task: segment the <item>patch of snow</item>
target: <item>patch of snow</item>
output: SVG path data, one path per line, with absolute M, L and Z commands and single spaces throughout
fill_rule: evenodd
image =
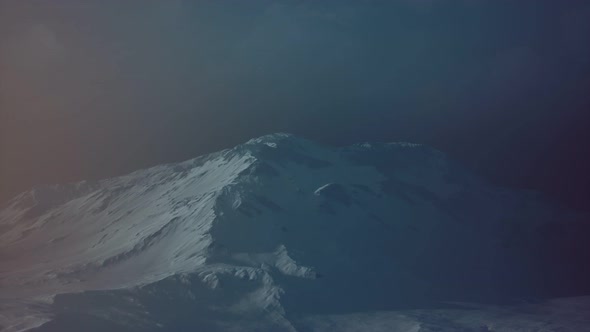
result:
M 328 188 L 333 185 L 331 182 L 320 187 L 314 191 L 314 195 L 318 196 L 321 195 L 322 192 Z

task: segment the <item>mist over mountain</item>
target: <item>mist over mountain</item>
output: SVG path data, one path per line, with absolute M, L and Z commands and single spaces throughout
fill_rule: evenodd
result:
M 164 163 L 177 162 L 230 147 L 265 133 L 287 131 L 326 144 L 344 146 L 363 141 L 409 141 L 434 146 L 495 183 L 510 187 L 539 190 L 572 207 L 590 208 L 590 104 L 590 2 L 583 0 L 540 0 L 530 1 L 488 0 L 350 0 L 328 1 L 296 0 L 201 1 L 183 0 L 144 0 L 140 1 L 98 0 L 0 1 L 0 204 L 33 186 L 108 178 Z
M 210 331 L 392 331 L 526 331 L 543 326 L 561 331 L 580 331 L 590 326 L 583 313 L 590 307 L 590 298 L 549 299 L 585 295 L 589 293 L 590 227 L 587 216 L 553 203 L 539 193 L 498 187 L 474 174 L 439 151 L 423 145 L 404 143 L 362 143 L 342 148 L 327 147 L 289 134 L 279 133 L 253 139 L 236 147 L 175 164 L 162 165 L 110 179 L 41 187 L 23 193 L 6 203 L 0 212 L 0 328 L 6 332 L 25 331 Z

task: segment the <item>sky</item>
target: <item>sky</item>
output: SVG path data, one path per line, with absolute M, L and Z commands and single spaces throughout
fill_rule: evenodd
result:
M 364 141 L 409 141 L 435 146 L 499 185 L 540 190 L 564 204 L 579 208 L 590 207 L 590 1 L 424 0 L 373 1 L 367 0 L 316 1 L 306 0 L 199 1 L 179 0 L 157 1 L 18 1 L 0 0 L 0 202 L 36 185 L 105 178 L 161 163 L 180 161 L 231 146 L 271 132 L 290 132 L 325 144 L 344 145 Z

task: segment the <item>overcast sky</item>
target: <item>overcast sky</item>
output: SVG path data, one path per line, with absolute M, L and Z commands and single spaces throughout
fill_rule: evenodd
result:
M 499 184 L 541 190 L 569 204 L 580 206 L 590 202 L 590 132 L 590 1 L 415 0 L 383 1 L 102 1 L 0 1 L 0 202 L 34 185 L 102 178 L 165 162 L 179 161 L 238 144 L 252 137 L 283 130 L 328 144 L 342 145 L 360 141 L 412 141 L 437 147 Z

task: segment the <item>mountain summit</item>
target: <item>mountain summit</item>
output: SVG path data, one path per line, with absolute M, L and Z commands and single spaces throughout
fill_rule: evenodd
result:
M 9 331 L 126 331 L 293 331 L 320 330 L 319 325 L 309 328 L 309 317 L 420 308 L 444 301 L 497 303 L 518 298 L 571 295 L 590 275 L 586 266 L 590 249 L 581 239 L 589 234 L 588 225 L 581 216 L 549 203 L 539 194 L 496 187 L 471 173 L 438 151 L 421 145 L 405 143 L 358 144 L 343 148 L 330 148 L 292 135 L 280 133 L 256 138 L 234 148 L 179 163 L 157 166 L 112 179 L 38 188 L 22 194 L 10 201 L 0 213 L 0 326 Z M 408 327 L 421 325 L 410 319 Z

